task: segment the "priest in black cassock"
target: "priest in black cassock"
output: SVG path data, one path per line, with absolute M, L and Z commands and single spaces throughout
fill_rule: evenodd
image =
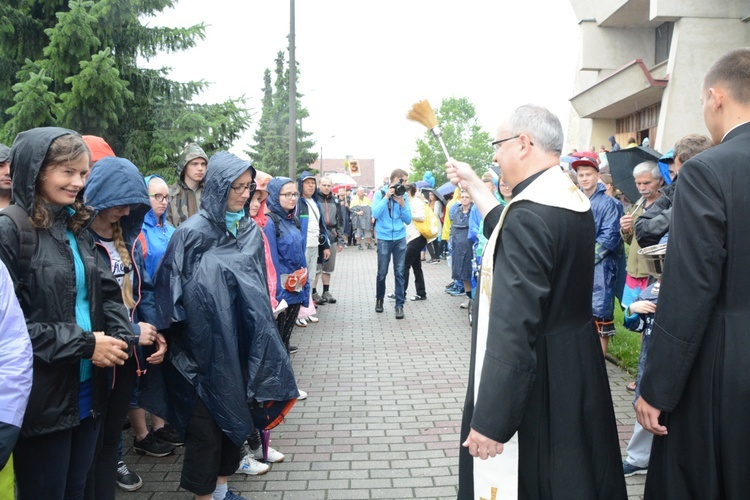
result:
M 642 426 L 655 434 L 644 498 L 661 500 L 704 499 L 741 499 L 750 496 L 750 424 L 750 233 L 748 219 L 750 215 L 750 48 L 743 48 L 729 52 L 712 65 L 704 79 L 701 94 L 705 123 L 716 146 L 693 157 L 683 165 L 673 207 L 668 246 L 658 307 L 647 361 L 641 383 L 641 397 L 636 403 L 637 417 Z
M 469 383 L 463 417 L 458 499 L 509 498 L 503 483 L 510 474 L 517 474 L 519 499 L 621 500 L 627 497 L 621 462 L 615 418 L 605 366 L 592 317 L 594 223 L 589 201 L 560 169 L 559 160 L 564 138 L 559 120 L 546 109 L 529 105 L 518 108 L 498 130 L 493 160 L 500 166 L 503 178 L 513 189 L 513 201 L 503 210 L 467 164 L 454 161 L 447 163 L 448 178 L 468 190 L 485 219 L 484 230 L 488 238 L 475 307 Z M 503 460 L 504 445 L 518 432 L 518 464 Z

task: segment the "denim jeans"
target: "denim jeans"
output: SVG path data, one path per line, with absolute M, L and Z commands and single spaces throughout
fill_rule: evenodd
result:
M 397 240 L 379 240 L 377 246 L 378 265 L 376 289 L 376 298 L 382 300 L 385 295 L 385 283 L 388 272 L 391 256 L 393 256 L 395 284 L 396 308 L 403 307 L 405 299 L 404 278 L 406 247 L 406 242 L 405 237 Z

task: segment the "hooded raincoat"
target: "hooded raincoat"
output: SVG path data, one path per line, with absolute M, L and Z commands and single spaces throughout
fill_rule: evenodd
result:
M 281 188 L 285 185 L 294 181 L 286 177 L 276 177 L 269 182 L 268 191 L 267 206 L 272 214 L 263 230 L 267 238 L 277 275 L 276 297 L 279 302 L 283 299 L 290 305 L 297 304 L 308 305 L 310 293 L 310 286 L 309 279 L 301 291 L 293 292 L 285 289 L 281 282 L 282 276 L 290 274 L 307 266 L 305 251 L 306 245 L 306 231 L 301 231 L 295 221 L 295 209 L 287 211 L 282 208 L 279 201 Z M 278 229 L 276 225 L 278 221 Z
M 184 180 L 185 168 L 190 161 L 196 158 L 202 158 L 208 161 L 208 157 L 200 146 L 192 144 L 186 147 L 179 158 L 176 172 L 178 179 L 169 189 L 169 193 L 171 200 L 167 210 L 167 216 L 170 224 L 177 227 L 191 216 L 194 215 L 201 206 L 201 198 L 205 185 L 203 181 L 196 190 L 190 189 Z
M 251 407 L 254 402 L 287 401 L 297 398 L 298 392 L 290 360 L 276 327 L 266 284 L 263 242 L 260 228 L 249 218 L 240 219 L 235 236 L 227 230 L 225 215 L 231 182 L 253 166 L 230 153 L 221 152 L 211 157 L 199 213 L 178 227 L 169 244 L 156 278 L 156 295 L 159 314 L 158 328 L 165 329 L 170 347 L 163 367 L 171 404 L 167 419 L 174 426 L 185 430 L 197 398 L 201 399 L 225 435 L 239 448 L 253 429 Z
M 590 198 L 592 212 L 594 216 L 596 232 L 594 279 L 593 297 L 592 301 L 593 315 L 606 321 L 613 320 L 614 299 L 616 294 L 616 284 L 618 280 L 618 274 L 625 271 L 621 265 L 623 250 L 622 239 L 619 232 L 620 225 L 619 221 L 623 214 L 622 205 L 617 203 L 614 199 L 606 195 L 606 187 L 598 182 L 597 189 Z
M 76 277 L 73 254 L 67 237 L 69 212 L 62 207 L 52 205 L 55 221 L 49 229 L 36 229 L 37 243 L 31 262 L 27 284 L 18 293 L 19 302 L 23 310 L 34 353 L 33 383 L 21 432 L 21 436 L 35 436 L 78 426 L 83 415 L 79 415 L 78 398 L 81 360 L 92 358 L 96 342 L 93 331 L 101 331 L 132 344 L 134 340 L 125 308 L 122 304 L 121 291 L 106 262 L 99 256 L 90 233 L 84 230 L 74 235 L 84 267 L 91 317 L 92 331 L 84 331 L 76 322 Z M 36 200 L 36 181 L 50 146 L 56 138 L 76 132 L 61 128 L 45 127 L 24 131 L 16 137 L 12 152 L 13 198 L 15 203 L 29 214 L 33 213 Z M 22 279 L 18 265 L 19 233 L 13 221 L 7 217 L 0 217 L 0 258 L 6 266 L 14 283 Z M 93 367 L 92 415 L 98 415 L 106 402 L 107 380 L 105 369 Z
M 153 210 L 149 210 L 144 217 L 142 229 L 143 239 L 145 243 L 144 253 L 145 255 L 145 267 L 148 274 L 152 279 L 155 275 L 159 264 L 166 250 L 168 244 L 175 230 L 173 226 L 168 223 L 167 218 L 169 207 L 167 208 L 161 217 L 157 218 Z M 162 178 L 157 175 L 145 176 L 145 183 L 147 187 L 152 178 Z

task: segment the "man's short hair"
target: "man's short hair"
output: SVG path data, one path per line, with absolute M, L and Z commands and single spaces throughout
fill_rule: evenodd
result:
M 523 134 L 527 134 L 532 137 L 535 147 L 539 147 L 544 151 L 550 153 L 561 154 L 563 145 L 563 131 L 559 119 L 547 109 L 540 106 L 532 105 L 525 105 L 516 109 L 509 118 L 506 126 L 508 133 L 512 136 Z
M 698 134 L 688 134 L 677 141 L 674 147 L 674 157 L 679 160 L 683 164 L 699 153 L 713 146 L 712 141 L 706 136 Z
M 705 75 L 703 85 L 704 89 L 708 89 L 718 84 L 723 84 L 733 99 L 742 104 L 750 104 L 750 48 L 739 48 L 729 52 L 717 60 L 709 69 Z
M 324 180 L 330 181 L 331 185 L 333 184 L 332 178 L 328 175 L 324 175 L 326 176 L 321 177 L 320 182 L 321 185 Z
M 639 164 L 634 167 L 632 174 L 634 178 L 640 176 L 644 174 L 651 174 L 653 179 L 663 179 L 662 175 L 657 162 L 653 161 L 646 161 Z
M 392 182 L 396 179 L 403 176 L 408 178 L 408 174 L 405 170 L 401 169 L 396 169 L 394 170 L 393 170 L 390 176 L 390 181 Z

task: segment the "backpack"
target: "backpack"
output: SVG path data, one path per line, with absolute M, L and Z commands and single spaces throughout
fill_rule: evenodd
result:
M 425 213 L 425 217 L 424 221 L 413 221 L 416 227 L 422 236 L 429 242 L 437 238 L 440 227 L 438 219 L 434 212 L 429 205 L 425 204 L 424 209 Z
M 26 286 L 26 282 L 30 269 L 31 260 L 35 251 L 37 244 L 37 233 L 34 227 L 30 223 L 28 214 L 17 205 L 11 205 L 0 211 L 0 216 L 7 216 L 13 221 L 17 228 L 19 235 L 19 244 L 18 259 L 19 277 L 18 281 L 15 285 L 15 290 L 17 297 L 22 287 Z
M 276 239 L 278 240 L 280 237 L 280 228 L 279 224 L 280 218 L 276 213 L 272 212 L 268 212 L 266 215 L 272 219 L 274 223 L 275 229 Z M 301 229 L 301 223 L 298 217 L 296 215 L 293 217 L 293 221 L 298 230 Z

